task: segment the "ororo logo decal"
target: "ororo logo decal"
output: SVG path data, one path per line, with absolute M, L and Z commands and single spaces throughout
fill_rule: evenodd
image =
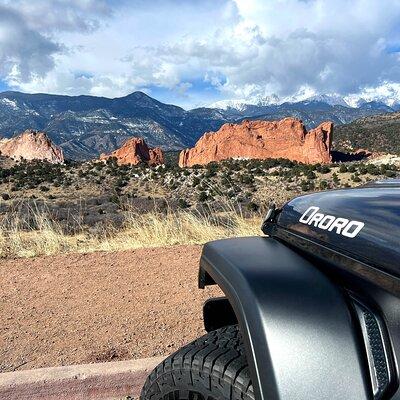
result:
M 356 237 L 363 228 L 365 224 L 362 222 L 348 219 L 340 217 L 336 217 L 332 215 L 326 215 L 320 212 L 317 212 L 321 209 L 315 206 L 311 206 L 305 211 L 299 220 L 301 223 L 316 227 L 320 229 L 329 231 L 330 232 L 334 232 L 339 235 L 342 235 L 346 237 L 352 238 Z

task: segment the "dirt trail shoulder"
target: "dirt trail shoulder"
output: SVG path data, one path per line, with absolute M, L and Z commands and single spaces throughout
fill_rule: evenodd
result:
M 220 294 L 217 288 L 202 290 L 197 289 L 198 262 L 201 250 L 201 246 L 177 246 L 166 248 L 143 249 L 113 253 L 75 254 L 31 259 L 0 260 L 0 372 L 42 367 L 156 356 L 169 353 L 203 333 L 201 308 L 203 301 L 212 294 Z

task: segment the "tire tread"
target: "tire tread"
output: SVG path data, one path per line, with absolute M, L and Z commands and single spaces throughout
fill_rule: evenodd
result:
M 228 400 L 254 400 L 254 393 L 241 335 L 237 325 L 232 325 L 211 332 L 199 338 L 175 352 L 158 365 L 147 378 L 141 393 L 140 400 L 155 400 L 162 399 L 164 395 L 173 391 L 175 387 L 185 388 L 219 394 L 215 397 L 222 397 Z

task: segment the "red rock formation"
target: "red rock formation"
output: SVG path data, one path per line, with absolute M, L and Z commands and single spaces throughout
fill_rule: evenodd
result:
M 219 131 L 205 133 L 196 144 L 194 148 L 184 150 L 180 153 L 179 162 L 180 167 L 190 167 L 197 164 L 203 165 L 213 161 L 219 161 L 231 158 L 250 158 L 255 159 L 284 158 L 305 163 L 331 163 L 331 156 L 330 152 L 331 146 L 333 126 L 332 122 L 325 122 L 308 132 L 300 120 L 292 118 L 286 118 L 280 121 L 244 121 L 240 124 L 224 124 Z
M 144 162 L 150 165 L 156 165 L 164 163 L 164 158 L 162 150 L 159 148 L 149 148 L 145 142 L 144 139 L 136 137 L 132 137 L 125 142 L 122 147 L 114 151 L 110 154 L 100 154 L 100 160 L 106 160 L 114 156 L 117 160 L 118 165 L 131 164 L 136 165 L 142 162 Z
M 64 162 L 63 152 L 59 147 L 55 146 L 49 138 L 46 133 L 33 130 L 28 130 L 13 138 L 0 140 L 0 153 L 5 156 L 9 157 L 16 160 L 22 159 L 29 160 L 43 160 L 55 164 Z

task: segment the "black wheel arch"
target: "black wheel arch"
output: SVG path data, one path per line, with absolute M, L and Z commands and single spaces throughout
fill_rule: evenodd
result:
M 348 304 L 348 300 L 342 290 L 329 280 L 326 275 L 303 257 L 275 239 L 263 237 L 252 237 L 223 240 L 207 243 L 204 247 L 200 263 L 199 288 L 218 283 L 227 298 L 213 299 L 206 303 L 204 308 L 205 326 L 207 330 L 216 328 L 238 321 L 243 337 L 256 397 L 262 400 L 318 400 L 322 399 L 339 400 L 362 400 L 371 398 L 371 390 L 363 348 L 358 337 L 358 328 Z

